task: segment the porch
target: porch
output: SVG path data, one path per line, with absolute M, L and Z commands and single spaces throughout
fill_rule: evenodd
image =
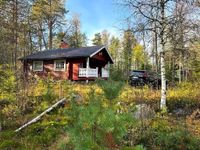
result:
M 98 67 L 96 68 L 79 68 L 79 75 L 78 73 L 79 77 L 87 77 L 91 78 L 89 77 L 95 78 L 99 77 L 108 78 L 109 76 L 109 71 L 105 68 L 101 68 L 101 72 L 99 75 Z

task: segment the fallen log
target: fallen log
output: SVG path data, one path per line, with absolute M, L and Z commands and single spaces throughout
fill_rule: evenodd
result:
M 64 98 L 60 100 L 46 110 L 36 117 L 27 123 L 22 126 L 16 130 L 14 131 L 17 132 L 32 124 L 36 122 L 41 119 L 42 115 L 43 116 L 52 110 L 60 104 L 61 104 L 65 101 L 67 100 Z

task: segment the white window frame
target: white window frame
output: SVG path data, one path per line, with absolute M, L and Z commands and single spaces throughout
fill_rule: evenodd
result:
M 66 69 L 66 60 L 58 60 L 54 60 L 54 71 L 65 71 Z M 57 69 L 56 67 L 56 63 L 59 62 L 63 62 L 64 61 L 64 68 L 62 69 Z
M 33 61 L 32 70 L 35 71 L 43 71 L 43 61 Z M 37 62 L 41 62 L 42 64 L 42 65 L 41 69 L 35 69 L 35 63 Z

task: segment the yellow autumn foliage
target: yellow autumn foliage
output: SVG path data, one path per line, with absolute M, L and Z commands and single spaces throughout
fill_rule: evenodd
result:
M 48 88 L 51 88 L 55 95 L 59 95 L 62 91 L 62 95 L 66 96 L 66 94 L 73 92 L 77 93 L 83 97 L 84 99 L 88 99 L 89 94 L 89 92 L 90 94 L 92 89 L 96 96 L 103 95 L 103 91 L 102 90 L 98 85 L 94 83 L 86 84 L 74 83 L 58 81 L 53 81 L 49 82 L 39 79 L 37 82 L 30 84 L 28 88 L 29 88 L 29 96 L 40 96 L 44 94 L 48 91 Z M 155 101 L 159 102 L 160 98 L 160 90 L 157 90 L 151 89 L 147 87 L 139 88 L 135 88 L 131 86 L 127 85 L 122 89 L 118 98 L 119 101 L 127 103 L 140 102 L 141 102 L 145 101 L 150 103 Z M 170 101 L 176 100 L 180 101 L 183 100 L 200 101 L 200 91 L 198 87 L 199 87 L 200 83 L 196 82 L 198 83 L 183 83 L 173 88 L 168 88 L 167 93 L 167 100 Z

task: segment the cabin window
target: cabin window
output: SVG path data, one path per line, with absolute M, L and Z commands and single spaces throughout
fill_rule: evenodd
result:
M 57 71 L 65 71 L 66 65 L 66 61 L 64 60 L 55 60 L 54 63 L 54 70 Z
M 43 61 L 33 61 L 33 71 L 43 71 Z

